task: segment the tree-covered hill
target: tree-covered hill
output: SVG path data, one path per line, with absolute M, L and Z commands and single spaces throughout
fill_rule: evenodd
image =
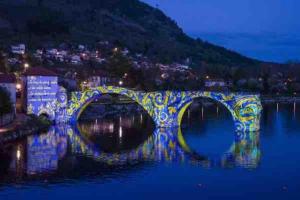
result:
M 195 40 L 188 36 L 179 28 L 175 22 L 159 10 L 137 0 L 4 0 L 0 2 L 0 41 L 3 46 L 15 42 L 23 42 L 35 47 L 47 43 L 75 42 L 79 43 L 92 44 L 98 41 L 107 40 L 117 45 L 125 46 L 134 52 L 143 53 L 153 60 L 165 63 L 178 62 L 189 60 L 191 65 L 196 68 L 203 66 L 208 67 L 250 67 L 259 66 L 259 62 L 248 58 L 236 53 L 203 41 L 199 39 Z

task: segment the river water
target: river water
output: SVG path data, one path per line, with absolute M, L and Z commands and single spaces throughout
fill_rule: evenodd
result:
M 186 111 L 181 129 L 155 129 L 151 119 L 145 113 L 119 114 L 74 125 L 68 125 L 52 127 L 45 133 L 38 133 L 2 144 L 0 149 L 0 199 L 10 200 L 19 199 L 93 199 L 107 198 L 112 199 L 182 199 L 186 198 L 217 199 L 264 199 L 300 199 L 300 114 L 297 105 L 280 105 L 273 104 L 264 106 L 261 123 L 262 127 L 260 133 L 235 133 L 232 120 L 228 111 L 221 106 L 215 106 Z

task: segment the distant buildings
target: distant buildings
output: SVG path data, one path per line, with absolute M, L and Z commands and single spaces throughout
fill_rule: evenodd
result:
M 42 115 L 46 115 L 50 119 L 54 119 L 55 117 L 56 102 L 57 98 L 57 94 L 59 90 L 58 81 L 58 76 L 53 72 L 41 67 L 35 68 L 30 68 L 23 74 L 22 79 L 23 91 L 22 96 L 23 104 L 23 108 L 27 114 L 34 114 L 38 116 Z
M 24 44 L 20 44 L 16 45 L 12 45 L 11 47 L 11 51 L 12 53 L 21 55 L 25 54 L 25 52 L 26 48 Z
M 223 79 L 212 79 L 208 78 L 206 79 L 204 84 L 206 89 L 211 90 L 229 90 L 230 87 L 232 87 L 232 82 L 230 81 L 226 81 Z
M 71 64 L 77 65 L 81 64 L 81 57 L 77 55 L 73 55 L 71 58 Z
M 113 77 L 106 72 L 101 70 L 98 70 L 94 72 L 93 75 L 90 76 L 86 82 L 85 86 L 91 88 L 106 85 L 115 85 L 117 82 L 117 78 Z

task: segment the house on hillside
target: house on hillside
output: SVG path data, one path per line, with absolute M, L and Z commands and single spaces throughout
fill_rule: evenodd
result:
M 86 82 L 86 87 L 90 87 L 91 88 L 100 86 L 109 85 L 116 85 L 118 83 L 118 79 L 112 76 L 108 73 L 106 71 L 100 70 L 98 70 L 94 72 L 92 76 L 90 76 Z
M 213 79 L 207 78 L 209 79 L 206 79 L 204 83 L 205 87 L 205 89 L 210 90 L 215 90 L 219 91 L 220 90 L 224 91 L 225 90 L 229 90 L 232 86 L 233 85 L 232 81 L 226 81 L 223 79 Z
M 20 44 L 16 45 L 12 45 L 11 47 L 11 51 L 13 54 L 17 54 L 21 55 L 25 54 L 26 48 L 25 44 Z
M 72 57 L 71 55 L 71 64 L 77 65 L 81 64 L 81 57 L 77 55 L 73 55 Z

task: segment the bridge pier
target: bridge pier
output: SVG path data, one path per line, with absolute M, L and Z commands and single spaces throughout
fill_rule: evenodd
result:
M 158 108 L 154 108 L 155 110 L 154 114 L 152 117 L 154 121 L 157 128 L 177 128 L 181 126 L 181 122 L 184 114 L 186 110 L 192 102 L 193 101 L 188 101 L 182 106 L 177 105 L 167 106 L 163 107 L 162 109 Z M 182 101 L 181 104 L 183 103 Z
M 255 115 L 257 116 L 253 116 L 251 120 L 249 120 L 245 121 L 242 117 L 242 119 L 235 119 L 234 122 L 235 131 L 238 132 L 256 132 L 260 131 L 260 120 L 261 116 L 259 115 Z

